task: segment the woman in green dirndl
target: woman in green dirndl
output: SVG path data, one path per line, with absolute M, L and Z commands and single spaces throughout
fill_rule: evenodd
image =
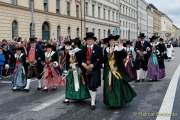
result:
M 80 42 L 79 38 L 74 38 L 76 39 L 72 40 L 72 48 L 73 49 L 69 50 L 69 56 L 70 56 L 68 61 L 67 62 L 69 67 L 67 76 L 66 77 L 66 91 L 65 95 L 66 99 L 65 98 L 64 103 L 69 103 L 69 100 L 82 100 L 90 98 L 90 95 L 88 89 L 82 76 L 81 68 L 82 60 L 82 50 L 79 48 L 81 44 L 81 40 Z
M 126 51 L 122 48 L 121 48 L 114 44 L 116 44 L 116 40 L 120 39 L 119 38 L 119 36 L 116 36 L 110 35 L 108 38 L 104 39 L 104 43 L 109 43 L 109 47 L 106 48 L 104 52 L 104 93 L 104 104 L 108 106 L 109 107 L 121 107 L 126 104 L 132 101 L 133 99 L 136 95 L 136 93 L 130 85 L 128 84 L 127 79 L 129 78 L 124 65 L 124 62 L 123 62 L 127 55 Z

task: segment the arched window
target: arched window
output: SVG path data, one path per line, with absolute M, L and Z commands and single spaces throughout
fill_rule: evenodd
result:
M 78 27 L 76 31 L 77 33 L 77 37 L 80 37 L 80 31 Z
M 57 39 L 59 42 L 61 34 L 61 29 L 59 25 L 57 27 Z
M 108 31 L 108 37 L 111 33 L 111 30 L 109 28 Z
M 69 26 L 67 32 L 69 37 L 70 35 L 71 37 L 71 28 Z
M 48 22 L 44 22 L 42 26 L 42 39 L 45 40 L 49 40 L 50 38 L 50 27 Z
M 18 23 L 15 19 L 12 23 L 12 39 L 14 39 L 18 37 Z

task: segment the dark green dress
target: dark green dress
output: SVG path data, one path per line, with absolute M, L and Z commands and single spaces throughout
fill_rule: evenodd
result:
M 77 54 L 76 52 L 76 57 L 77 59 L 75 60 L 79 61 L 76 63 L 80 63 L 76 66 L 78 76 L 79 84 L 79 88 L 77 92 L 75 89 L 74 82 L 73 71 L 71 67 L 69 68 L 67 77 L 66 78 L 66 99 L 77 100 L 81 100 L 90 98 L 90 96 L 89 91 L 87 87 L 84 83 L 81 76 L 80 69 L 81 61 L 79 59 L 83 58 L 81 56 L 81 52 L 80 50 Z
M 125 79 L 127 79 L 128 76 L 126 76 L 125 68 L 124 67 L 123 60 L 122 56 L 123 56 L 122 52 L 117 52 L 116 51 L 115 56 L 116 61 L 115 66 L 119 67 L 117 71 L 121 73 L 122 77 L 122 79 L 118 79 L 111 73 L 111 86 L 110 88 L 109 81 L 109 73 L 110 71 L 109 62 L 107 58 L 106 59 L 104 71 L 104 104 L 108 106 L 109 107 L 120 107 L 132 101 L 133 99 L 136 95 L 135 91 L 133 89 L 128 83 Z M 106 54 L 105 57 L 107 57 L 108 53 L 104 53 Z

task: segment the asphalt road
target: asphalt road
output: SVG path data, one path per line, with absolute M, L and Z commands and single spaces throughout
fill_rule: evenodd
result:
M 46 93 L 36 90 L 37 85 L 37 81 L 32 82 L 31 90 L 29 93 L 19 92 L 12 92 L 10 83 L 4 83 L 0 82 L 0 120 L 156 120 L 157 114 L 160 109 L 168 87 L 172 77 L 176 69 L 180 63 L 180 56 L 178 53 L 180 50 L 180 48 L 175 48 L 176 54 L 175 58 L 170 62 L 166 62 L 167 77 L 162 80 L 157 82 L 130 83 L 137 93 L 137 97 L 129 104 L 121 108 L 114 109 L 106 107 L 103 103 L 103 99 L 102 88 L 99 88 L 98 93 L 97 99 L 96 103 L 97 107 L 95 111 L 90 111 L 90 100 L 82 101 L 80 102 L 72 101 L 69 105 L 63 104 L 65 88 L 63 86 L 56 91 L 50 91 Z M 172 111 L 175 115 L 171 117 L 171 120 L 180 120 L 180 91 L 180 83 L 178 83 L 177 86 L 176 94 Z

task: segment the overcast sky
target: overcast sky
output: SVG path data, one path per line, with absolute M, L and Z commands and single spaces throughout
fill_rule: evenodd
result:
M 146 0 L 147 2 L 152 3 L 161 11 L 168 15 L 168 16 L 175 22 L 173 23 L 179 27 L 180 27 L 180 0 Z

